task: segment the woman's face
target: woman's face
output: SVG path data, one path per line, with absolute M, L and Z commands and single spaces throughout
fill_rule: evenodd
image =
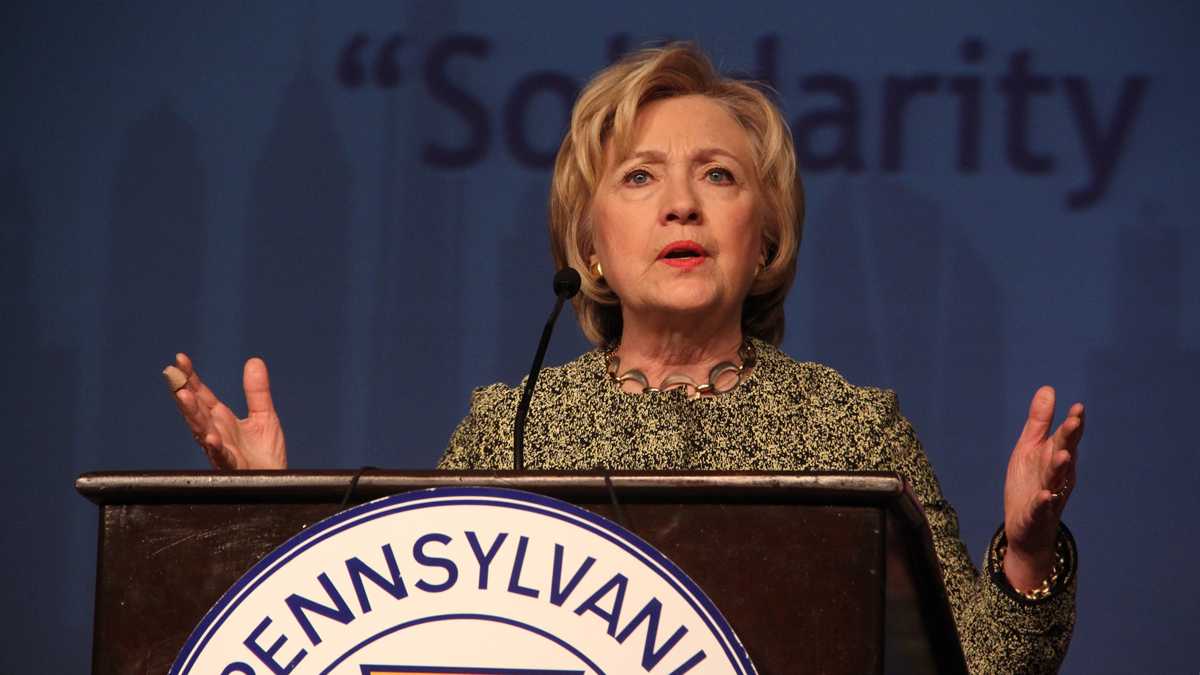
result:
M 754 279 L 762 252 L 761 213 L 749 136 L 722 105 L 706 97 L 695 95 L 653 101 L 637 113 L 629 157 L 606 157 L 606 165 L 591 206 L 595 248 L 590 263 L 601 262 L 605 280 L 620 299 L 627 326 L 630 318 L 665 318 L 671 314 L 740 322 L 742 304 Z

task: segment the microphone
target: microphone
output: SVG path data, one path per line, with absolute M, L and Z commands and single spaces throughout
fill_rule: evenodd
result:
M 570 267 L 565 267 L 554 274 L 553 289 L 556 296 L 555 305 L 545 326 L 518 406 L 514 423 L 514 470 L 523 470 L 524 432 L 530 404 L 533 393 L 555 323 L 565 300 L 572 298 L 580 289 L 581 279 L 577 271 Z

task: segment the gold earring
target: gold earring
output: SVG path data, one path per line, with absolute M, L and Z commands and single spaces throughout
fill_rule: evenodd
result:
M 598 260 L 591 265 L 591 271 L 594 277 L 598 280 L 603 279 L 603 275 L 604 276 L 601 263 Z

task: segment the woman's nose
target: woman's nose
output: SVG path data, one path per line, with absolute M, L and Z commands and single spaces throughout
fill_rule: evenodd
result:
M 665 225 L 680 224 L 699 224 L 701 220 L 701 212 L 698 197 L 690 180 L 676 178 L 667 181 L 666 188 L 663 192 L 663 202 L 660 214 L 660 223 Z

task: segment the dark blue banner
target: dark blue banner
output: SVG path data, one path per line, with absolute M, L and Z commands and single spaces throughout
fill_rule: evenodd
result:
M 88 665 L 96 511 L 70 487 L 77 472 L 102 469 L 202 469 L 205 464 L 157 375 L 177 351 L 188 351 L 217 393 L 239 410 L 241 363 L 252 354 L 266 358 L 294 467 L 432 467 L 475 386 L 521 378 L 553 299 L 545 219 L 549 171 L 575 95 L 591 74 L 632 48 L 666 38 L 698 40 L 723 70 L 771 83 L 793 131 L 807 189 L 808 216 L 783 349 L 795 358 L 830 363 L 854 383 L 893 388 L 918 430 L 977 562 L 1002 515 L 1003 472 L 1033 391 L 1044 382 L 1090 407 L 1076 490 L 1065 516 L 1080 545 L 1079 618 L 1065 673 L 1182 672 L 1195 667 L 1188 643 L 1200 594 L 1187 572 L 1199 551 L 1186 533 L 1200 507 L 1196 445 L 1185 430 L 1200 369 L 1198 238 L 1191 209 L 1200 153 L 1197 9 L 1189 2 L 1105 2 L 1007 3 L 988 10 L 964 3 L 545 4 L 475 3 L 125 3 L 121 7 L 20 5 L 3 9 L 0 160 L 0 271 L 4 315 L 3 390 L 9 517 L 2 530 L 10 581 L 0 593 L 9 634 L 28 638 L 0 654 L 0 670 L 81 672 Z M 558 329 L 548 362 L 563 362 L 589 347 L 567 316 Z

